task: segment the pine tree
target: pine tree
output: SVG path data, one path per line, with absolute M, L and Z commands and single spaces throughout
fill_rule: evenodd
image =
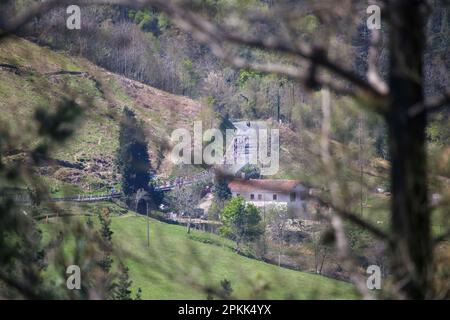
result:
M 228 299 L 230 298 L 233 291 L 233 289 L 231 285 L 231 281 L 228 280 L 228 279 L 224 279 L 220 282 L 221 288 L 223 292 L 224 297 Z
M 111 221 L 109 217 L 109 210 L 105 208 L 101 211 L 103 212 L 98 216 L 101 224 L 101 228 L 100 232 L 102 237 L 105 241 L 110 243 L 112 241 L 112 237 L 113 231 L 111 231 L 110 227 Z
M 122 176 L 122 191 L 129 199 L 140 189 L 148 191 L 151 174 L 150 175 L 151 164 L 149 156 L 148 148 L 142 123 L 137 120 L 134 112 L 131 110 L 125 107 L 123 111 L 123 117 L 121 121 L 119 140 L 119 148 L 117 158 L 117 162 L 119 170 Z
M 219 177 L 220 178 L 216 178 L 214 185 L 214 194 L 217 198 L 219 200 L 227 200 L 231 198 L 231 191 L 228 186 L 228 182 L 226 179 Z
M 128 273 L 129 269 L 126 266 L 122 265 L 120 267 L 121 271 L 118 282 L 115 289 L 114 298 L 116 300 L 132 300 L 131 293 L 131 288 L 132 282 L 129 278 L 129 274 Z M 140 298 L 141 289 L 138 289 L 138 295 L 136 295 Z
M 98 217 L 101 225 L 100 234 L 103 241 L 102 243 L 103 255 L 102 259 L 98 262 L 102 270 L 107 273 L 110 271 L 113 261 L 111 257 L 112 247 L 112 235 L 113 233 L 110 229 L 110 225 L 111 221 L 109 217 L 109 211 L 106 209 L 104 209 L 103 212 L 98 214 Z
M 243 173 L 244 175 L 244 177 L 246 180 L 251 179 L 259 179 L 261 178 L 261 174 L 260 169 L 256 166 L 251 164 L 247 164 L 239 170 L 236 174 L 236 176 L 240 177 Z
M 142 295 L 142 289 L 140 288 L 138 288 L 136 293 L 134 301 L 135 300 L 142 300 L 141 293 Z

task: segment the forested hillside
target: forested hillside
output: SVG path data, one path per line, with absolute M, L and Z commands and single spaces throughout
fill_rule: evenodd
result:
M 35 130 L 29 126 L 36 125 L 33 121 L 37 109 L 44 109 L 51 113 L 62 100 L 80 96 L 77 101 L 82 105 L 83 114 L 81 119 L 76 125 L 75 136 L 64 147 L 54 150 L 49 161 L 43 163 L 40 170 L 43 175 L 55 180 L 55 189 L 59 186 L 75 185 L 85 191 L 98 191 L 116 184 L 118 180 L 115 165 L 115 156 L 118 146 L 119 122 L 122 108 L 126 106 L 134 110 L 146 125 L 146 133 L 148 137 L 151 160 L 159 174 L 167 176 L 171 173 L 172 164 L 165 156 L 167 152 L 163 147 L 169 143 L 171 131 L 175 128 L 185 127 L 191 130 L 191 122 L 197 119 L 201 120 L 202 114 L 207 114 L 207 107 L 202 108 L 201 102 L 168 93 L 129 79 L 117 74 L 107 71 L 80 57 L 75 57 L 43 47 L 38 46 L 24 39 L 14 38 L 2 43 L 0 50 L 0 106 L 2 110 L 2 126 L 8 126 L 12 131 L 24 129 L 31 131 Z M 28 136 L 7 156 L 8 161 L 24 158 L 31 149 L 40 143 L 35 136 Z
M 168 92 L 193 98 L 199 100 L 219 116 L 237 119 L 262 119 L 279 120 L 299 134 L 305 131 L 318 133 L 320 129 L 320 96 L 301 86 L 287 77 L 279 77 L 245 69 L 239 70 L 233 68 L 213 55 L 210 49 L 188 34 L 182 32 L 168 19 L 167 15 L 156 8 L 136 10 L 120 6 L 90 6 L 83 8 L 83 31 L 60 28 L 65 24 L 63 8 L 54 10 L 50 13 L 37 19 L 21 32 L 31 40 L 58 50 L 64 50 L 75 56 L 84 57 L 108 70 Z M 361 117 L 354 102 L 345 98 L 338 98 L 340 116 L 334 117 L 331 132 L 334 139 L 353 148 L 355 152 L 363 152 L 365 160 L 372 157 L 388 160 L 387 129 L 379 117 Z M 428 41 L 425 74 L 427 81 L 426 96 L 440 95 L 440 89 L 449 86 L 449 80 L 445 71 L 450 67 L 450 62 L 447 54 L 450 23 L 448 9 L 444 6 L 434 12 L 427 27 Z M 346 38 L 352 44 L 340 47 L 338 52 L 330 52 L 338 59 L 364 76 L 367 71 L 367 58 L 369 53 L 370 35 L 362 20 Z M 432 148 L 441 149 L 450 137 L 448 111 L 431 115 L 427 136 Z M 307 41 L 316 33 L 326 33 L 317 17 L 313 13 L 302 16 L 292 28 Z M 219 0 L 197 8 L 203 15 L 212 16 L 219 22 L 223 20 L 228 9 L 236 5 L 235 1 L 223 1 Z M 275 54 L 242 49 L 239 54 L 257 60 L 266 58 L 273 62 L 279 59 Z M 379 62 L 382 76 L 387 72 L 387 37 L 382 35 Z M 258 1 L 236 4 L 243 12 L 251 7 L 266 8 L 268 4 Z M 348 121 L 347 113 L 359 117 L 359 121 Z M 16 10 L 26 5 L 26 1 L 15 4 Z M 265 32 L 268 26 L 252 32 Z M 358 150 L 361 143 L 365 150 Z M 364 10 L 364 4 L 360 4 L 360 9 Z
M 22 34 L 34 41 L 81 56 L 111 71 L 175 94 L 202 99 L 224 117 L 254 119 L 281 119 L 291 125 L 314 126 L 317 116 L 307 108 L 314 108 L 315 102 L 309 93 L 288 78 L 281 78 L 254 71 L 234 69 L 213 55 L 208 47 L 199 43 L 190 35 L 182 32 L 172 24 L 165 13 L 155 9 L 135 10 L 119 6 L 90 6 L 83 9 L 83 31 L 64 29 L 64 9 L 58 9 L 34 21 Z M 434 11 L 427 28 L 428 42 L 425 73 L 427 80 L 426 94 L 431 97 L 439 93 L 439 88 L 447 87 L 450 81 L 444 71 L 450 67 L 448 52 L 448 38 L 450 27 L 448 8 L 443 6 Z M 331 53 L 362 75 L 366 73 L 370 39 L 368 31 L 362 20 L 348 37 L 352 46 L 345 47 L 345 51 Z M 268 8 L 264 1 L 249 1 L 245 2 L 218 0 L 199 7 L 201 13 L 212 17 L 220 23 L 228 10 L 236 4 L 243 12 L 251 7 Z M 295 32 L 300 31 L 304 40 L 309 40 L 315 34 L 322 32 L 326 33 L 317 17 L 311 13 L 296 21 Z M 448 114 L 434 115 L 429 132 L 429 139 L 441 144 L 450 137 L 448 126 Z M 366 127 L 367 135 L 373 137 L 379 157 L 386 157 L 385 128 L 380 123 Z M 383 75 L 387 70 L 387 38 L 383 37 L 379 60 Z M 250 56 L 256 60 L 267 58 L 272 61 L 279 59 L 276 55 L 244 50 L 239 55 Z M 26 5 L 27 1 L 16 3 L 17 10 Z M 265 32 L 266 25 L 255 32 Z M 360 3 L 360 10 L 364 10 L 364 3 Z M 346 129 L 356 131 L 355 127 Z

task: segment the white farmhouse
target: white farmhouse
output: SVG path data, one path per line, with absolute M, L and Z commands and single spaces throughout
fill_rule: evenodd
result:
M 286 205 L 288 209 L 297 213 L 299 217 L 306 219 L 310 219 L 310 215 L 307 209 L 306 200 L 308 193 L 308 189 L 301 184 L 298 180 L 261 179 L 251 179 L 247 180 L 234 180 L 228 184 L 233 196 L 234 197 L 241 196 L 248 202 L 252 203 L 259 208 L 281 203 Z

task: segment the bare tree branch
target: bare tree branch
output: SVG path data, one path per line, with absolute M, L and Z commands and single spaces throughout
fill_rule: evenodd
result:
M 439 97 L 436 97 L 430 98 L 422 104 L 419 104 L 414 106 L 409 110 L 408 114 L 410 117 L 414 117 L 418 115 L 423 112 L 431 113 L 438 112 L 445 108 L 446 107 L 450 107 L 450 91 L 449 91 Z
M 49 11 L 54 8 L 58 6 L 68 5 L 74 2 L 81 3 L 86 1 L 55 0 L 54 0 L 50 0 L 42 2 L 35 2 L 24 10 L 19 13 L 18 15 L 2 22 L 0 18 L 0 39 L 15 33 L 34 18 L 39 16 L 44 13 Z
M 376 88 L 350 70 L 345 69 L 329 59 L 326 52 L 322 48 L 308 45 L 298 40 L 294 41 L 284 41 L 277 37 L 270 36 L 265 38 L 246 37 L 244 34 L 231 33 L 208 21 L 199 15 L 179 6 L 176 5 L 169 1 L 150 0 L 151 3 L 168 14 L 174 23 L 183 30 L 192 33 L 199 41 L 213 45 L 213 52 L 215 47 L 216 53 L 221 54 L 217 47 L 224 43 L 228 43 L 249 46 L 254 48 L 290 54 L 305 59 L 313 64 L 320 66 L 337 75 L 356 86 L 378 98 L 382 98 L 386 97 L 386 92 L 381 92 Z M 243 62 L 235 59 L 228 62 L 237 62 L 236 67 L 243 67 Z M 286 75 L 298 78 L 298 74 L 290 72 Z
M 352 223 L 368 231 L 381 240 L 387 241 L 391 241 L 391 240 L 388 234 L 377 227 L 371 223 L 361 218 L 356 214 L 347 210 L 338 207 L 332 203 L 326 201 L 322 198 L 318 196 L 311 197 L 318 202 L 321 206 L 328 207 L 332 208 L 336 214 L 345 220 L 347 220 Z
M 381 77 L 378 71 L 377 64 L 377 60 L 379 56 L 379 49 L 381 37 L 381 31 L 376 29 L 371 31 L 371 38 L 369 50 L 368 55 L 368 63 L 367 78 L 369 83 L 381 93 L 385 95 L 389 93 L 389 89 L 385 81 Z
M 21 294 L 22 294 L 29 299 L 35 299 L 33 300 L 41 299 L 41 297 L 37 294 L 34 291 L 31 287 L 18 281 L 13 279 L 9 276 L 5 274 L 2 272 L 0 272 L 0 281 L 2 281 L 7 285 L 12 288 L 16 290 Z
M 338 257 L 342 262 L 345 268 L 350 274 L 350 276 L 357 289 L 365 299 L 373 299 L 373 297 L 368 289 L 364 280 L 358 271 L 358 267 L 353 260 L 345 233 L 344 227 L 341 217 L 330 211 L 330 217 L 328 217 L 334 230 L 336 247 L 338 252 Z M 321 157 L 326 173 L 329 178 L 329 186 L 333 203 L 339 203 L 340 198 L 338 192 L 338 184 L 335 178 L 335 172 L 334 164 L 331 158 L 329 146 L 329 140 L 331 124 L 331 101 L 330 92 L 327 90 L 322 90 L 322 111 L 323 115 L 321 141 Z
M 338 257 L 342 262 L 343 267 L 349 272 L 352 281 L 364 299 L 369 300 L 374 300 L 374 296 L 373 296 L 367 287 L 366 280 L 360 273 L 356 265 L 353 260 L 350 252 L 350 248 L 345 234 L 344 225 L 341 218 L 335 215 L 331 216 L 331 224 L 333 228 L 335 235 L 335 239 Z

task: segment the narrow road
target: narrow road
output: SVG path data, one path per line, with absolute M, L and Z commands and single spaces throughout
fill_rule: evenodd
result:
M 192 177 L 186 178 L 177 178 L 169 180 L 163 181 L 159 181 L 154 187 L 156 191 L 165 192 L 172 191 L 175 187 L 180 186 L 189 185 L 198 181 L 206 179 L 211 179 L 215 174 L 211 171 L 206 171 Z M 116 198 L 119 198 L 124 195 L 120 192 L 112 192 L 108 193 L 93 195 L 88 195 L 82 194 L 66 197 L 53 197 L 46 199 L 42 199 L 42 201 L 53 202 L 92 202 L 109 201 Z M 15 194 L 10 194 L 9 196 L 13 197 L 16 202 L 21 203 L 29 203 L 33 201 L 28 194 L 20 193 Z

